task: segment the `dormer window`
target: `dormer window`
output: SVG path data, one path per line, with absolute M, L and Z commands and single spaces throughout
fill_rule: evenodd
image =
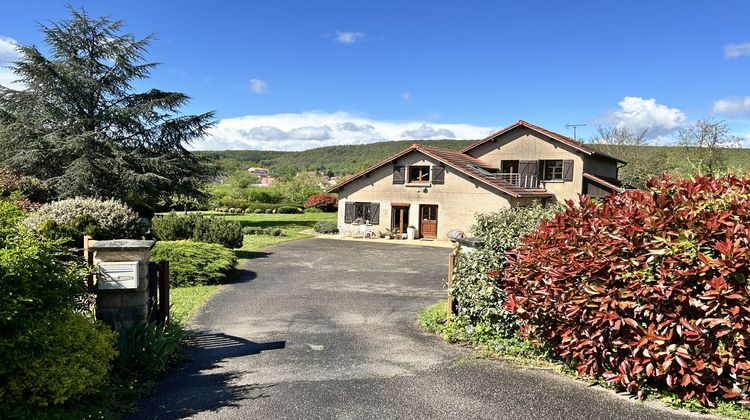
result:
M 428 183 L 430 179 L 430 166 L 410 166 L 409 169 L 409 179 L 408 177 L 410 183 Z

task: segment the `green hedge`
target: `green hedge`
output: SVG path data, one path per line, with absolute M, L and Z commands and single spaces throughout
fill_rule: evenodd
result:
M 214 244 L 183 240 L 179 241 L 158 241 L 152 250 L 151 261 L 169 260 L 170 264 L 170 282 L 174 287 L 213 284 L 221 283 L 226 280 L 228 275 L 233 271 L 237 262 L 235 254 L 230 250 L 218 244 Z
M 19 209 L 4 201 L 0 206 L 0 310 L 0 411 L 0 417 L 11 417 L 34 409 L 59 407 L 67 402 L 81 400 L 95 393 L 106 382 L 110 364 L 116 354 L 114 346 L 114 332 L 83 314 L 88 310 L 82 285 L 85 273 L 80 266 L 57 259 L 59 252 L 55 244 L 44 240 L 27 230 L 18 227 Z
M 229 220 L 222 217 L 213 217 L 197 214 L 179 215 L 174 212 L 168 215 L 155 217 L 151 223 L 151 228 L 154 235 L 160 241 L 191 240 L 200 242 L 220 244 L 228 248 L 240 248 L 243 244 L 242 226 L 239 221 Z

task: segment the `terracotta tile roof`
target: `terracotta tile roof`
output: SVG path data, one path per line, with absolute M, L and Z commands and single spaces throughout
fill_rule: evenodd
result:
M 553 139 L 576 149 L 588 155 L 600 156 L 601 157 L 623 163 L 628 163 L 620 159 L 599 151 L 587 145 L 565 136 L 543 128 L 522 120 L 519 121 L 492 134 L 476 142 L 461 150 L 463 154 L 514 129 L 520 127 L 525 127 L 545 135 Z
M 510 195 L 514 197 L 548 197 L 554 195 L 543 188 L 529 189 L 520 188 L 511 183 L 492 176 L 481 170 L 486 165 L 477 159 L 463 153 L 457 151 L 421 145 L 417 145 L 416 150 L 420 151 L 429 156 L 473 178 Z
M 338 190 L 343 186 L 391 162 L 396 159 L 413 151 L 418 151 L 474 179 L 514 197 L 550 197 L 554 195 L 542 188 L 534 189 L 523 189 L 503 180 L 490 176 L 485 172 L 476 168 L 481 168 L 485 165 L 479 160 L 461 152 L 440 148 L 421 145 L 417 144 L 413 145 L 385 159 L 354 175 L 348 179 L 329 189 L 328 192 L 334 192 Z

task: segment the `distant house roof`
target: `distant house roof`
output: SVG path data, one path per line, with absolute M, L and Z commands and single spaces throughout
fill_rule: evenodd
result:
M 543 128 L 522 120 L 519 121 L 496 132 L 472 144 L 461 150 L 461 153 L 466 153 L 481 145 L 494 140 L 501 135 L 520 127 L 524 127 L 542 134 L 556 141 L 560 142 L 588 155 L 599 156 L 606 159 L 614 160 L 621 163 L 628 163 L 620 159 L 605 153 L 599 151 L 589 146 L 570 138 Z
M 354 175 L 348 179 L 329 189 L 328 192 L 334 192 L 339 190 L 345 185 L 368 174 L 373 171 L 409 153 L 416 151 L 434 159 L 484 184 L 514 197 L 549 197 L 554 195 L 544 189 L 523 189 L 501 179 L 489 176 L 486 171 L 480 169 L 486 165 L 475 158 L 461 152 L 440 148 L 421 145 L 417 144 L 413 145 L 381 161 Z

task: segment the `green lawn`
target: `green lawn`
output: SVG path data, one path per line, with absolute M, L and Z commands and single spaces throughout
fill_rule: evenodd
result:
M 264 248 L 274 244 L 292 240 L 311 237 L 301 232 L 310 229 L 319 221 L 336 221 L 337 213 L 305 213 L 301 214 L 240 214 L 224 215 L 228 219 L 240 221 L 243 226 L 255 226 L 264 228 L 268 227 L 281 228 L 285 236 L 255 235 L 245 235 L 243 247 L 235 250 L 240 265 L 252 259 L 256 253 Z M 198 309 L 219 289 L 219 285 L 176 287 L 170 290 L 171 312 L 173 318 L 182 322 L 188 322 Z

